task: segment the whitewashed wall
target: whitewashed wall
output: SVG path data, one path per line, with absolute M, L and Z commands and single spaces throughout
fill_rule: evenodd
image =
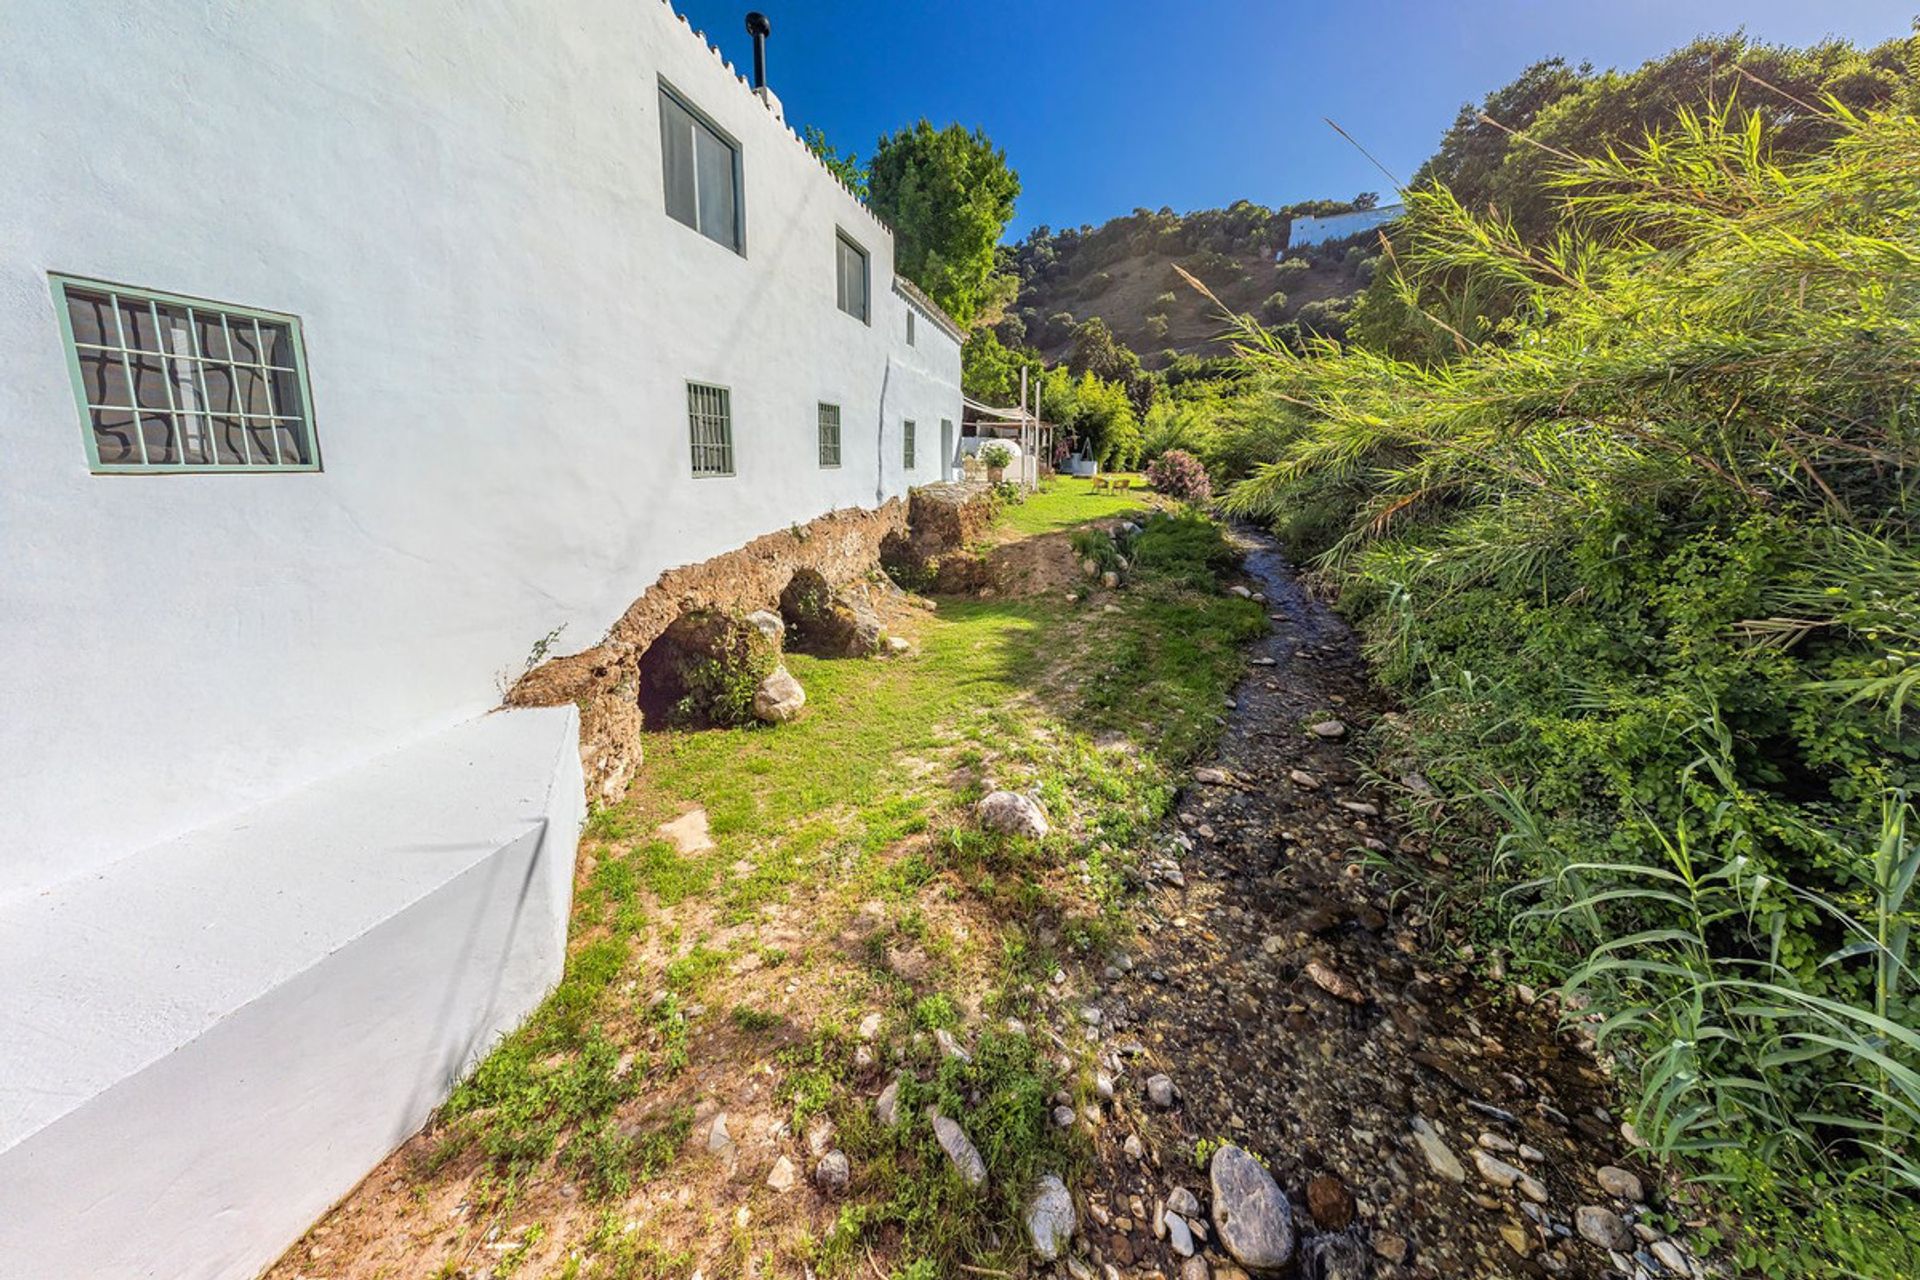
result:
M 1398 203 L 1367 210 L 1360 210 L 1323 217 L 1301 217 L 1293 219 L 1290 226 L 1289 247 L 1295 249 L 1326 241 L 1340 239 L 1385 225 L 1398 219 L 1404 214 L 1404 205 Z
M 119 0 L 5 0 L 0 58 L 0 700 L 0 902 L 78 873 L 484 711 L 539 638 L 564 625 L 558 652 L 588 646 L 659 573 L 840 506 L 866 505 L 938 476 L 939 419 L 960 419 L 958 345 L 925 319 L 905 347 L 905 300 L 890 287 L 891 239 L 660 0 L 406 0 Z M 316 474 L 91 476 L 47 280 L 55 271 L 296 314 L 303 320 L 322 471 Z M 747 253 L 740 257 L 665 215 L 657 112 L 660 76 L 742 143 Z M 688 377 L 732 387 L 737 476 L 691 478 L 683 385 Z M 865 326 L 835 308 L 835 226 L 872 253 L 874 321 Z M 844 466 L 817 467 L 815 402 L 843 405 Z M 919 469 L 903 472 L 898 431 L 903 418 L 920 422 Z

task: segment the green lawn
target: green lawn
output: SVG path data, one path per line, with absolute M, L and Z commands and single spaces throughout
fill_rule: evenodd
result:
M 1007 527 L 1026 535 L 1046 534 L 1072 528 L 1086 522 L 1146 510 L 1152 496 L 1145 490 L 1142 476 L 1130 476 L 1134 487 L 1123 492 L 1095 491 L 1091 478 L 1059 477 L 1018 505 L 1009 508 L 1004 518 Z

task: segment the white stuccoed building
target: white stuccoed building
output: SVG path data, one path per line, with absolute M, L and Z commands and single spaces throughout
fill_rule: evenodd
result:
M 558 977 L 583 798 L 573 708 L 488 713 L 544 636 L 589 645 L 662 573 L 841 507 L 871 506 L 952 473 L 962 334 L 892 273 L 892 234 L 815 161 L 778 114 L 661 0 L 459 3 L 454 0 L 128 0 L 115 6 L 15 0 L 0 56 L 0 707 L 0 1278 L 251 1275 L 427 1116 L 460 1073 Z

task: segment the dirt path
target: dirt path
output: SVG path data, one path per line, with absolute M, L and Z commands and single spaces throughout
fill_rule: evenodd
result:
M 1104 1049 L 1119 1078 L 1123 1122 L 1102 1131 L 1101 1168 L 1087 1188 L 1093 1261 L 1126 1274 L 1208 1275 L 1153 1231 L 1161 1201 L 1192 1190 L 1203 1208 L 1190 1216 L 1213 1275 L 1236 1273 L 1216 1243 L 1206 1242 L 1208 1178 L 1196 1163 L 1196 1143 L 1234 1142 L 1264 1160 L 1295 1206 L 1304 1276 L 1472 1277 L 1662 1273 L 1643 1236 L 1614 1258 L 1576 1229 L 1580 1206 L 1602 1206 L 1632 1225 L 1633 1200 L 1611 1198 L 1595 1183 L 1598 1166 L 1630 1164 L 1617 1119 L 1606 1112 L 1606 1081 L 1543 1000 L 1533 1006 L 1436 966 L 1413 922 L 1357 864 L 1366 849 L 1419 858 L 1376 813 L 1347 743 L 1386 709 L 1340 619 L 1302 590 L 1272 542 L 1244 535 L 1250 588 L 1266 598 L 1274 622 L 1235 698 L 1213 773 L 1200 769 L 1164 838 L 1166 858 L 1141 909 L 1142 946 L 1089 995 L 1108 1033 Z M 1178 1091 L 1171 1108 L 1154 1106 L 1145 1083 L 1161 1072 Z M 1318 736 L 1311 727 L 1336 720 L 1352 728 L 1345 737 Z M 1130 1128 L 1144 1141 L 1144 1155 L 1128 1154 Z M 1651 1189 L 1649 1170 L 1630 1165 Z

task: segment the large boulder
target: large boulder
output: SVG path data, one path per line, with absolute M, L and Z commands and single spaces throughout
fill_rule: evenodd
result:
M 640 663 L 639 703 L 648 723 L 695 727 L 743 725 L 755 719 L 755 698 L 762 684 L 777 668 L 781 650 L 764 632 L 739 615 L 711 609 L 697 609 L 681 614 L 647 650 Z
M 783 723 L 793 719 L 805 704 L 806 698 L 804 689 L 783 664 L 779 665 L 761 682 L 754 695 L 753 711 L 756 718 L 767 723 Z
M 864 599 L 836 592 L 822 574 L 808 567 L 796 570 L 780 598 L 780 614 L 787 627 L 789 648 L 821 657 L 857 657 L 875 655 L 884 647 L 884 632 L 877 615 Z
M 1265 1167 L 1239 1147 L 1227 1143 L 1215 1151 L 1210 1167 L 1213 1218 L 1219 1242 L 1239 1264 L 1254 1272 L 1279 1270 L 1291 1260 L 1296 1243 L 1291 1204 Z

